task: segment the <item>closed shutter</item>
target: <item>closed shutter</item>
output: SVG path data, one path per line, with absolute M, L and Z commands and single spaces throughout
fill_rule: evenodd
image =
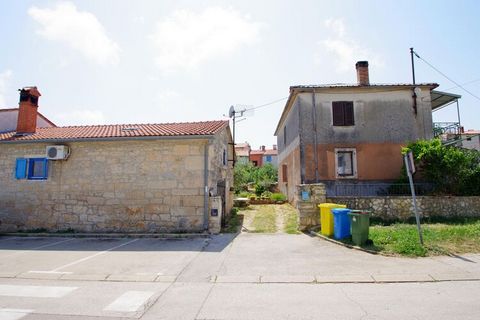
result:
M 344 102 L 344 125 L 346 126 L 350 126 L 354 125 L 354 117 L 353 102 Z
M 288 182 L 287 173 L 287 166 L 288 165 L 284 164 L 282 166 L 282 182 Z
M 333 102 L 332 105 L 333 121 L 333 125 L 336 126 L 343 126 L 344 124 L 344 111 L 343 102 Z
M 16 159 L 15 178 L 18 179 L 25 179 L 27 174 L 27 159 L 23 158 L 18 158 Z

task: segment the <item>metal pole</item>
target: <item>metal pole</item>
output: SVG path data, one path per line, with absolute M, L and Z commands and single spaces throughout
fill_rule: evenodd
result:
M 457 114 L 458 118 L 458 125 L 460 133 L 462 133 L 461 126 L 460 116 L 459 107 L 458 99 L 456 99 Z
M 234 150 L 233 155 L 234 153 L 233 162 L 233 166 L 234 168 L 236 163 L 235 152 L 235 131 L 236 117 L 236 113 L 234 110 L 233 115 L 233 132 L 232 136 L 233 140 L 233 148 Z
M 412 197 L 414 208 L 418 232 L 421 245 L 423 246 L 423 238 L 421 230 L 420 221 L 416 200 L 416 197 L 414 187 L 412 174 L 407 154 L 405 154 L 404 157 L 405 166 L 407 171 L 408 176 L 412 195 Z
M 414 60 L 414 53 L 413 48 L 414 47 L 410 48 L 411 59 L 412 75 L 413 80 L 413 84 L 415 84 L 415 77 Z

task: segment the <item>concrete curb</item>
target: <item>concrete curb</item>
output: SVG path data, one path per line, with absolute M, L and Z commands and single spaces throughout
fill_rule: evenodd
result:
M 390 257 L 394 257 L 394 255 L 391 255 L 371 250 L 366 249 L 361 247 L 348 244 L 342 242 L 325 236 L 318 233 L 314 231 L 310 231 L 309 234 L 323 239 L 332 243 L 343 246 L 350 249 L 353 249 L 365 252 L 370 254 L 377 255 L 381 255 Z
M 0 233 L 0 236 L 25 237 L 60 237 L 83 238 L 149 238 L 172 239 L 179 239 L 202 238 L 210 238 L 212 234 L 208 233 L 164 233 L 166 234 L 158 233 L 143 233 L 139 234 L 135 233 L 48 233 L 44 232 L 40 233 L 27 233 L 19 232 L 17 233 Z

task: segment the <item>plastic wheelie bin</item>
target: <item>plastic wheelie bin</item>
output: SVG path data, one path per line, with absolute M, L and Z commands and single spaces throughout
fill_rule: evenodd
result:
M 351 226 L 352 241 L 358 246 L 364 245 L 368 239 L 369 233 L 369 226 L 370 212 L 363 210 L 353 210 L 348 214 L 350 218 Z
M 327 236 L 332 236 L 334 233 L 334 226 L 333 215 L 331 211 L 331 209 L 336 208 L 346 208 L 346 205 L 337 204 L 333 203 L 322 203 L 317 206 L 320 208 L 320 218 L 321 230 L 321 234 Z
M 350 227 L 351 229 L 350 220 L 348 214 L 351 210 L 346 208 L 333 208 L 332 211 L 334 218 L 334 238 L 337 239 L 343 239 L 348 237 L 352 234 L 351 233 Z

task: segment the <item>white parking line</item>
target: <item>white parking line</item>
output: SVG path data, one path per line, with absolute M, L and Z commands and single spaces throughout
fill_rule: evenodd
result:
M 14 285 L 0 285 L 0 296 L 26 297 L 52 298 L 57 298 L 62 297 L 71 292 L 77 289 L 79 287 L 65 287 L 43 286 Z
M 33 310 L 23 309 L 12 309 L 0 308 L 0 320 L 17 320 L 22 318 L 33 312 Z
M 145 291 L 127 291 L 122 295 L 106 307 L 103 309 L 109 311 L 130 312 L 135 312 L 143 305 L 153 296 L 155 292 Z
M 140 239 L 134 239 L 130 241 L 103 251 L 96 253 L 90 256 L 88 256 L 72 262 L 59 267 L 52 270 L 49 271 L 51 272 L 57 272 L 63 269 L 77 264 L 88 260 L 100 255 L 127 245 L 137 241 Z
M 71 239 L 67 239 L 55 242 L 28 249 L 24 249 L 18 252 L 2 257 L 2 259 L 18 255 L 28 253 L 31 251 L 37 250 L 53 246 L 63 243 L 68 242 L 73 240 L 77 240 L 74 238 L 69 238 Z

